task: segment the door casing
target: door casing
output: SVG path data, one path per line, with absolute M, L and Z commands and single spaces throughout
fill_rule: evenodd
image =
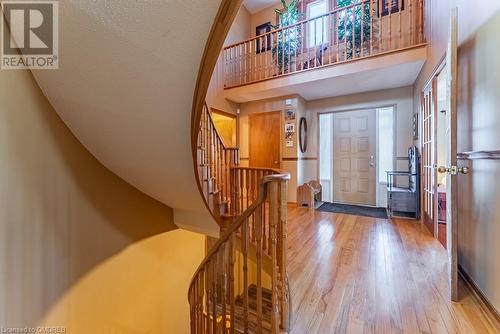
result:
M 282 111 L 273 111 L 269 112 L 255 113 L 249 114 L 249 166 L 254 167 L 281 168 L 281 158 L 282 154 L 281 149 Z M 260 124 L 257 123 L 266 117 L 267 120 Z M 268 154 L 273 155 L 268 157 L 263 156 L 263 154 Z M 267 147 L 262 147 L 263 143 L 267 145 Z

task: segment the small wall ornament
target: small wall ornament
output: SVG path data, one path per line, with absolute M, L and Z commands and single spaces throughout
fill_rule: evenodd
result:
M 301 117 L 299 124 L 299 146 L 301 153 L 305 153 L 307 149 L 307 121 L 305 117 Z

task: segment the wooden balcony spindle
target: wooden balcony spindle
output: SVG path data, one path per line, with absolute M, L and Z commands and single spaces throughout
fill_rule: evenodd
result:
M 404 47 L 404 44 L 402 40 L 402 8 L 403 0 L 397 0 L 398 2 L 398 7 L 399 11 L 398 16 L 398 48 L 400 48 Z
M 299 25 L 294 25 L 293 30 L 294 37 L 296 40 L 296 42 L 294 45 L 293 50 L 293 62 L 294 66 L 293 67 L 293 71 L 296 72 L 298 71 L 297 64 L 297 56 L 298 56 L 297 52 L 298 46 L 296 43 L 301 43 L 300 42 L 300 34 Z
M 356 22 L 356 6 L 354 6 L 351 8 L 352 14 L 352 54 L 351 59 L 355 59 L 356 57 L 356 36 L 355 30 Z
M 411 46 L 414 42 L 413 29 L 414 31 L 413 14 L 413 0 L 408 0 L 408 8 L 409 16 L 408 14 L 409 24 L 409 34 L 410 44 Z
M 269 44 L 270 42 L 270 33 L 268 32 L 264 34 L 264 61 L 265 65 L 264 68 L 264 79 L 266 79 L 270 76 L 268 76 L 269 66 L 269 52 L 268 50 L 270 46 Z
M 239 194 L 238 195 L 240 199 L 240 211 L 237 213 L 240 214 L 245 211 L 245 207 L 244 202 L 245 198 L 244 197 L 244 189 L 245 175 L 243 171 L 244 170 L 238 170 L 239 174 L 239 181 L 240 181 L 238 189 L 239 190 Z
M 229 48 L 228 51 L 227 58 L 228 58 L 227 62 L 227 66 L 228 86 L 232 86 L 233 85 L 232 78 L 232 61 L 231 57 L 233 49 L 234 48 Z
M 395 0 L 389 0 L 390 3 L 387 5 L 389 6 L 388 11 L 388 18 L 389 22 L 388 27 L 388 50 L 392 50 L 393 49 L 392 42 L 392 20 L 393 2 Z
M 217 258 L 215 255 L 213 259 L 210 263 L 211 279 L 211 291 L 212 313 L 212 324 L 213 334 L 217 333 L 217 305 L 216 278 Z
M 245 68 L 244 64 L 245 52 L 244 44 L 240 44 L 238 47 L 240 52 L 239 67 L 240 72 L 239 79 L 240 84 L 244 84 L 245 82 Z
M 378 19 L 379 25 L 379 38 L 378 45 L 379 43 L 379 48 L 378 52 L 382 52 L 384 48 L 383 47 L 383 13 L 385 8 L 384 5 L 383 0 L 379 0 L 379 6 L 378 4 L 379 11 L 379 15 Z
M 248 318 L 249 310 L 248 289 L 249 285 L 248 284 L 248 249 L 249 245 L 248 228 L 248 219 L 242 224 L 242 246 L 243 268 L 243 297 L 244 319 L 244 333 L 248 333 Z
M 347 19 L 348 13 L 346 9 L 343 10 L 344 14 L 343 16 L 344 30 L 344 60 L 348 60 L 347 55 L 348 55 L 347 50 Z
M 364 34 L 364 30 L 365 12 L 365 4 L 364 0 L 362 0 L 360 7 L 361 13 L 361 21 L 360 46 L 360 56 L 363 57 L 364 57 L 364 41 L 365 43 Z
M 281 75 L 285 74 L 285 42 L 284 29 L 282 29 L 280 34 L 281 36 L 282 43 L 281 52 L 281 61 L 282 59 L 281 65 L 282 63 L 280 73 Z M 278 54 L 279 56 L 279 53 Z
M 316 58 L 317 52 L 317 31 L 316 24 L 317 19 L 313 19 L 312 23 L 313 25 L 313 37 L 314 35 L 313 42 L 313 47 L 314 51 L 313 52 L 314 62 L 314 67 L 317 67 L 317 56 Z
M 321 50 L 320 55 L 321 53 L 321 64 L 319 65 L 323 65 L 325 64 L 324 59 L 324 52 L 325 42 L 324 38 L 326 33 L 325 28 L 325 18 L 324 14 L 321 18 L 321 47 L 320 45 Z
M 220 282 L 221 280 L 221 301 L 222 305 L 221 309 L 222 323 L 222 329 L 223 333 L 226 333 L 227 326 L 226 325 L 226 320 L 227 294 L 227 265 L 226 248 L 227 244 L 223 244 L 221 247 L 220 254 L 221 259 L 220 263 L 221 277 Z
M 278 273 L 277 269 L 278 265 L 277 256 L 277 225 L 279 220 L 278 203 L 278 184 L 275 182 L 269 185 L 269 225 L 270 247 L 270 255 L 272 262 L 272 299 L 271 322 L 271 328 L 274 333 L 278 333 L 280 321 L 279 316 L 279 303 L 278 299 L 279 295 L 278 286 Z
M 263 227 L 262 220 L 262 210 L 264 203 L 256 209 L 255 231 L 255 235 L 257 250 L 256 258 L 257 268 L 256 272 L 257 276 L 256 278 L 257 292 L 257 310 L 256 308 L 257 316 L 257 333 L 262 334 L 263 328 L 263 317 L 262 284 L 262 231 Z
M 424 40 L 424 36 L 423 13 L 423 0 L 419 0 L 419 6 L 418 10 L 419 14 L 419 30 L 418 43 L 422 43 Z
M 230 325 L 231 323 L 230 332 L 232 334 L 234 334 L 235 330 L 235 281 L 234 272 L 235 268 L 234 243 L 235 235 L 232 235 L 229 241 L 229 256 L 228 260 L 229 264 L 229 289 L 230 311 Z
M 198 288 L 198 301 L 197 305 L 198 315 L 199 329 L 199 333 L 204 333 L 204 327 L 203 329 L 204 320 L 203 309 L 204 289 L 204 284 L 203 275 L 199 275 L 198 278 L 199 283 Z
M 339 13 L 337 12 L 333 15 L 335 15 L 335 38 L 336 56 L 336 62 L 339 62 L 340 58 L 340 54 L 339 33 L 340 24 Z
M 301 58 L 300 62 L 301 66 L 301 69 L 304 69 L 304 62 L 308 60 L 306 60 L 304 59 L 305 55 L 305 51 L 307 40 L 306 25 L 303 23 L 301 23 Z
M 328 63 L 331 64 L 332 62 L 332 53 L 334 45 L 333 40 L 333 34 L 332 19 L 332 15 L 331 12 L 328 16 L 327 22 L 328 28 Z
M 236 205 L 236 197 L 235 190 L 236 188 L 235 171 L 234 169 L 230 169 L 230 185 L 233 185 L 230 188 L 231 195 L 230 210 L 231 215 L 234 216 L 236 213 L 235 207 Z
M 373 20 L 374 15 L 373 0 L 370 0 L 369 5 L 370 24 L 370 43 L 369 47 L 370 51 L 370 55 L 373 55 L 373 37 L 374 29 L 373 31 L 374 19 Z
M 287 31 L 287 35 L 288 43 L 287 42 L 288 48 L 287 54 L 288 60 L 288 64 L 287 62 L 288 68 L 288 73 L 291 73 L 291 52 L 292 54 L 291 45 L 291 28 L 287 28 L 286 31 Z
M 209 265 L 207 262 L 207 264 L 201 273 L 201 275 L 205 275 L 205 308 L 206 316 L 204 315 L 206 320 L 205 321 L 205 328 L 208 333 L 210 332 L 210 302 L 210 288 L 209 290 L 210 283 L 209 270 Z

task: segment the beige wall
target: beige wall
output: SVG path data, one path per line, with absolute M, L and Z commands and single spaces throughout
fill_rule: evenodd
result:
M 207 93 L 206 100 L 209 106 L 226 112 L 236 113 L 238 105 L 229 101 L 224 98 L 224 64 L 223 53 L 221 52 L 212 76 Z M 251 37 L 250 24 L 250 14 L 243 5 L 241 6 L 225 41 L 224 45 L 226 46 L 247 39 Z
M 413 145 L 412 125 L 413 105 L 413 91 L 411 86 L 401 88 L 349 95 L 307 102 L 307 108 L 310 130 L 309 153 L 318 156 L 318 113 L 375 108 L 393 105 L 396 105 L 396 128 L 395 132 L 396 152 L 396 157 L 406 157 L 408 148 Z M 386 190 L 385 186 L 378 186 L 378 205 L 385 206 Z M 303 173 L 310 175 L 317 175 L 317 161 L 309 162 Z M 402 161 L 398 163 L 397 169 L 407 170 L 407 161 Z
M 374 108 L 392 105 L 396 106 L 396 155 L 406 157 L 408 148 L 413 145 L 412 131 L 413 97 L 412 86 L 402 88 L 351 95 L 311 101 L 306 101 L 299 96 L 291 96 L 292 108 L 296 110 L 295 133 L 293 137 L 294 147 L 290 148 L 285 147 L 284 132 L 284 119 L 282 123 L 282 169 L 289 171 L 292 177 L 289 183 L 288 196 L 289 202 L 296 202 L 296 186 L 318 178 L 318 114 L 326 112 Z M 245 103 L 241 104 L 240 125 L 240 146 L 242 161 L 242 165 L 246 165 L 248 161 L 248 139 L 249 135 L 248 114 L 259 112 L 282 111 L 284 116 L 284 110 L 288 108 L 285 104 L 285 98 L 276 98 Z M 299 119 L 305 117 L 308 124 L 308 141 L 306 153 L 301 153 L 298 144 Z M 380 199 L 385 199 L 385 187 L 380 187 Z M 408 162 L 402 162 L 401 168 L 405 168 Z M 381 206 L 386 205 L 383 200 Z
M 479 3 L 456 0 L 428 0 L 426 4 L 426 38 L 429 43 L 428 60 L 415 86 L 414 92 L 415 100 L 415 110 L 419 110 L 419 97 L 424 85 L 445 55 L 448 37 L 449 12 L 452 6 L 458 7 L 459 15 L 459 64 L 458 83 L 459 87 L 458 114 L 458 151 L 485 150 L 500 150 L 500 139 L 498 132 L 500 121 L 498 110 L 500 108 L 499 91 L 500 68 L 498 64 L 498 56 L 500 49 L 498 38 L 500 15 L 500 1 L 489 0 Z M 459 177 L 458 227 L 459 231 L 459 263 L 472 278 L 496 309 L 500 311 L 500 263 L 496 254 L 500 254 L 500 214 L 495 208 L 500 202 L 500 191 L 495 181 L 500 175 L 500 167 L 497 161 L 477 160 L 472 162 L 459 161 L 460 165 L 470 164 L 472 171 L 468 176 Z
M 28 71 L 0 71 L 0 225 L 0 326 L 34 326 L 38 324 L 67 326 L 67 333 L 188 333 L 189 318 L 187 299 L 187 287 L 192 274 L 204 255 L 203 236 L 177 229 L 172 220 L 172 210 L 138 191 L 104 168 L 76 139 L 58 117 L 43 95 Z
M 242 166 L 247 166 L 249 162 L 249 115 L 253 113 L 279 111 L 283 114 L 280 128 L 281 144 L 281 169 L 288 171 L 291 175 L 291 179 L 288 184 L 288 202 L 296 202 L 296 192 L 298 177 L 298 154 L 299 150 L 297 140 L 298 120 L 298 116 L 305 112 L 303 98 L 296 96 L 289 96 L 280 98 L 255 101 L 241 104 L 241 113 L 239 119 L 240 142 L 241 162 Z M 292 109 L 296 111 L 295 126 L 295 133 L 291 139 L 294 143 L 293 147 L 286 147 L 286 143 L 284 133 L 285 118 L 284 113 L 285 109 Z M 292 104 L 289 105 L 284 104 L 288 98 Z
M 281 9 L 283 7 L 280 1 L 276 1 L 276 3 L 255 13 L 251 15 L 250 24 L 251 33 L 251 37 L 256 37 L 256 27 L 269 22 L 273 25 L 277 25 L 276 15 L 275 8 Z

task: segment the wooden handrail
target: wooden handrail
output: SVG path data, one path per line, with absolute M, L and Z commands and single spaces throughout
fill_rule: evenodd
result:
M 423 0 L 412 0 L 398 1 L 397 6 L 391 2 L 388 10 L 382 10 L 382 1 L 363 0 L 357 3 L 335 9 L 327 13 L 300 21 L 224 47 L 222 53 L 224 63 L 225 81 L 224 87 L 227 89 L 281 77 L 318 68 L 339 64 L 393 52 L 404 51 L 411 47 L 424 44 L 423 23 Z
M 250 328 L 261 334 L 265 327 L 268 332 L 275 334 L 288 330 L 290 314 L 290 303 L 286 270 L 286 185 L 290 177 L 289 173 L 268 175 L 260 179 L 258 195 L 251 205 L 235 219 L 209 251 L 197 269 L 190 284 L 188 295 L 191 313 L 191 333 L 234 333 L 237 328 L 246 334 Z M 267 288 L 271 293 L 271 300 L 264 300 L 263 267 L 263 259 L 266 241 L 263 235 L 266 229 L 271 236 L 269 245 L 271 264 L 271 285 Z M 256 278 L 252 283 L 249 278 L 249 248 L 251 243 L 256 248 L 255 269 L 253 273 Z M 250 220 L 256 227 L 256 236 L 253 244 L 249 232 Z M 250 303 L 249 289 L 254 283 L 256 294 L 254 303 Z M 236 238 L 241 239 L 241 251 L 237 251 L 234 244 Z M 264 304 L 271 305 L 268 315 L 264 310 Z M 250 307 L 254 311 L 255 317 L 250 317 Z M 237 282 L 244 285 L 237 291 Z M 266 220 L 261 218 L 268 215 L 268 225 L 265 224 Z M 236 257 L 241 259 L 237 264 Z
M 259 196 L 255 202 L 241 215 L 237 218 L 218 240 L 208 252 L 204 259 L 198 267 L 193 276 L 197 276 L 201 270 L 215 253 L 217 252 L 223 243 L 227 242 L 230 236 L 236 231 L 240 228 L 243 221 L 251 215 L 259 205 L 263 203 L 267 195 L 267 190 L 265 185 L 273 181 L 288 181 L 290 178 L 290 174 L 278 174 L 267 176 L 260 181 L 260 187 Z M 190 284 L 193 285 L 193 279 Z
M 197 139 L 196 174 L 199 186 L 201 190 L 207 207 L 218 223 L 222 225 L 221 213 L 228 210 L 224 209 L 230 199 L 230 182 L 229 178 L 230 168 L 237 166 L 240 163 L 239 148 L 226 146 L 216 127 L 207 104 L 205 103 L 202 109 Z

